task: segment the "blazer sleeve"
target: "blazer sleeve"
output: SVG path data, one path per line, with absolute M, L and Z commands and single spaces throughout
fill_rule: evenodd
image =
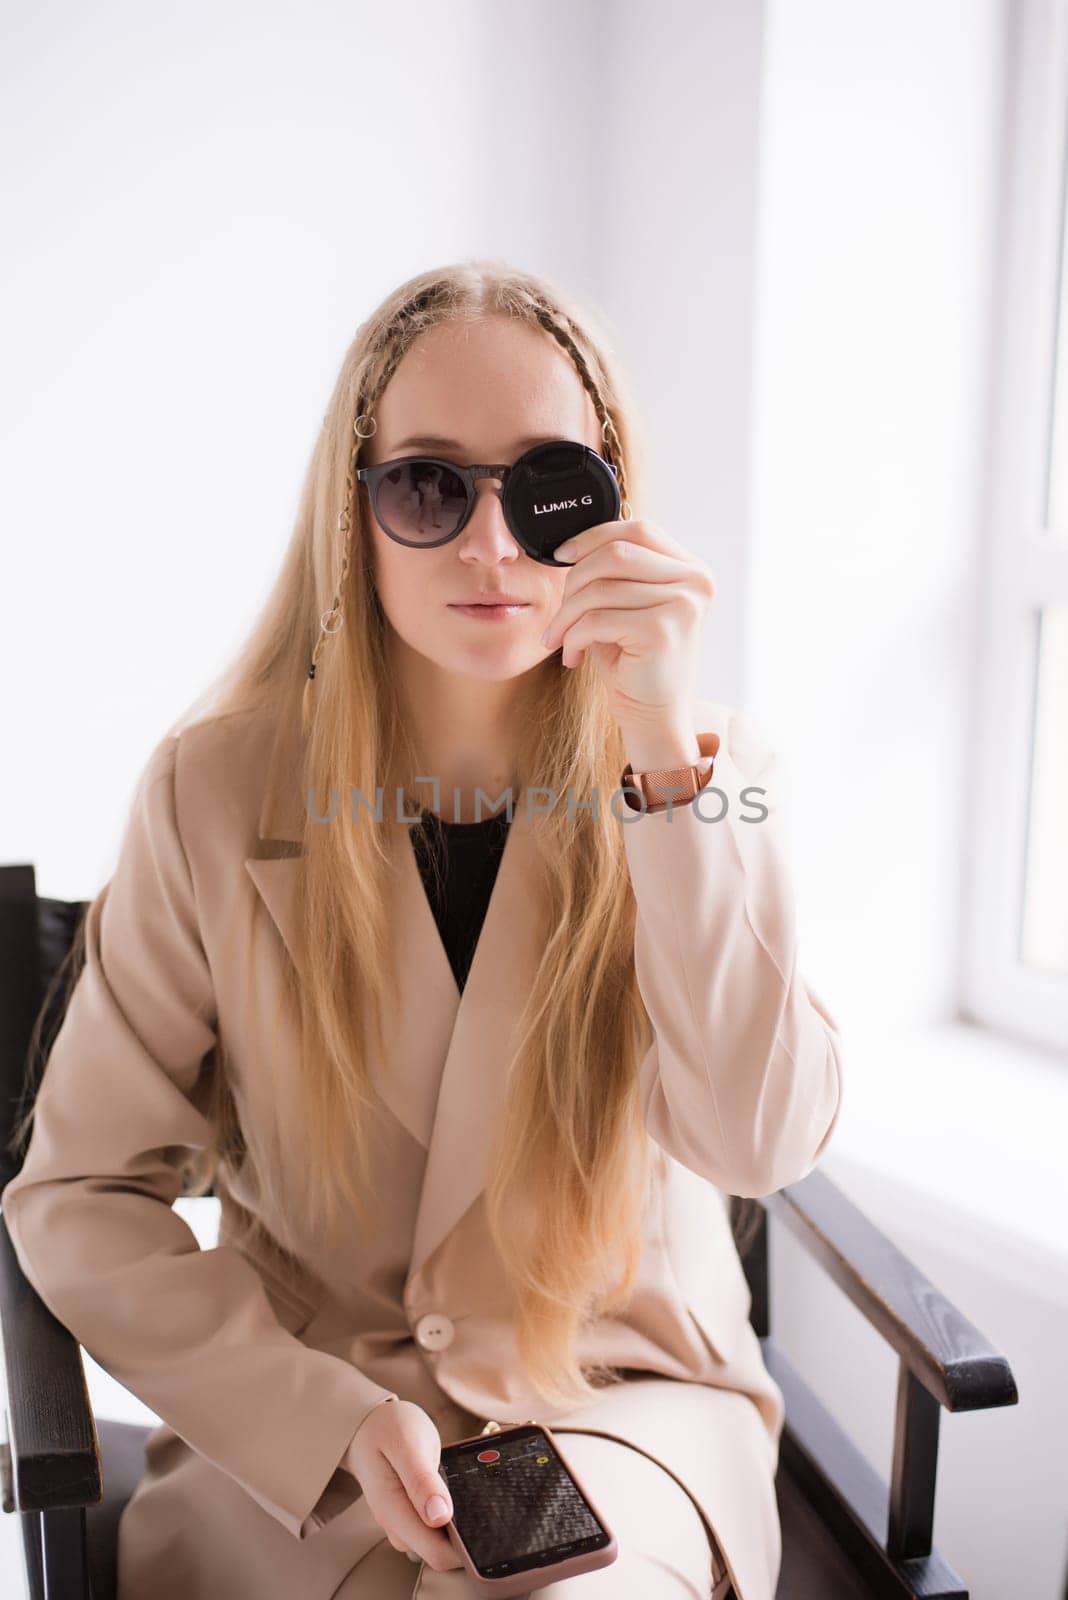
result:
M 641 1101 L 649 1134 L 677 1160 L 730 1195 L 760 1198 L 808 1175 L 826 1149 L 842 1107 L 841 1046 L 837 1024 L 798 969 L 794 898 L 784 849 L 782 764 L 748 719 L 732 711 L 714 761 L 712 780 L 694 803 L 640 815 L 624 824 L 624 846 L 636 901 L 635 970 L 655 1038 L 638 1066 Z
M 194 1091 L 217 1036 L 212 977 L 201 941 L 195 897 L 174 807 L 177 735 L 169 735 L 154 749 L 136 789 L 116 868 L 86 913 L 86 956 L 37 1092 L 32 1135 L 22 1168 L 0 1193 L 0 1207 L 23 1271 L 44 1302 L 96 1361 L 300 1540 L 317 1530 L 361 1494 L 357 1480 L 339 1466 L 348 1445 L 373 1405 L 397 1396 L 342 1359 L 306 1346 L 282 1325 L 254 1266 L 231 1245 L 204 1250 L 172 1205 L 182 1190 L 176 1155 L 208 1146 L 212 1132 Z

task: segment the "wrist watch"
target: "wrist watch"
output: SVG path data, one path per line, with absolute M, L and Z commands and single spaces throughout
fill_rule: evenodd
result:
M 668 809 L 669 799 L 673 807 L 686 805 L 710 782 L 714 767 L 714 757 L 718 751 L 720 740 L 716 733 L 697 734 L 701 754 L 697 762 L 671 769 L 652 769 L 635 775 L 629 763 L 622 774 L 621 785 L 627 805 L 632 811 L 642 811 L 642 806 L 634 794 L 627 791 L 638 788 L 645 799 L 647 812 L 659 812 Z

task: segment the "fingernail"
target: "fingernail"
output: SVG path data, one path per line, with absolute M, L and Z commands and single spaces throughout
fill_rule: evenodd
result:
M 425 1512 L 426 1519 L 431 1521 L 449 1514 L 449 1507 L 444 1497 L 439 1494 L 434 1494 L 427 1501 Z
M 556 548 L 554 555 L 559 558 L 565 560 L 570 560 L 576 555 L 577 547 L 573 542 L 567 541 Z
M 540 637 L 540 642 L 547 645 L 549 637 L 550 629 L 547 627 Z

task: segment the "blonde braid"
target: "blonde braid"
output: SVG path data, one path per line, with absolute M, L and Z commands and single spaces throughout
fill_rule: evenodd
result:
M 380 362 L 377 380 L 370 386 L 367 399 L 359 401 L 352 427 L 356 436 L 347 467 L 344 503 L 338 514 L 336 527 L 343 540 L 341 561 L 332 605 L 319 619 L 319 633 L 312 651 L 302 697 L 304 728 L 308 729 L 311 713 L 311 688 L 316 676 L 318 658 L 326 636 L 336 634 L 342 625 L 342 601 L 351 561 L 357 465 L 362 441 L 373 436 L 377 427 L 373 406 L 389 381 L 412 340 L 420 330 L 421 319 L 432 297 L 432 292 L 425 291 L 399 310 L 393 320 L 384 324 L 364 363 L 364 379 L 375 367 L 383 350 L 389 352 Z M 361 431 L 361 423 L 370 425 Z

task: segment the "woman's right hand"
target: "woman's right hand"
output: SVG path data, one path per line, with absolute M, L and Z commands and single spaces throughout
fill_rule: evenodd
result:
M 463 1567 L 443 1526 L 452 1516 L 453 1506 L 447 1485 L 438 1470 L 441 1451 L 441 1436 L 432 1418 L 417 1404 L 400 1399 L 378 1403 L 367 1415 L 350 1444 L 341 1465 L 358 1480 L 372 1514 L 396 1550 L 417 1555 L 437 1572 Z

